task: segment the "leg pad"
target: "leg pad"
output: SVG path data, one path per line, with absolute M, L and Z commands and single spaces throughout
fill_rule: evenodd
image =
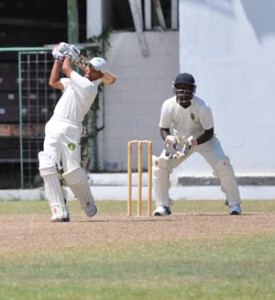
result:
M 76 197 L 79 201 L 82 208 L 85 209 L 91 205 L 91 204 L 94 205 L 94 199 L 90 189 L 90 186 L 88 182 L 88 178 L 85 172 L 82 168 L 77 168 L 63 174 L 63 177 L 65 181 L 75 195 Z

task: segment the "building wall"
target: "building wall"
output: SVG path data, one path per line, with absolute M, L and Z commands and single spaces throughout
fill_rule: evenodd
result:
M 275 2 L 271 0 L 265 1 L 264 5 L 259 0 L 233 0 L 227 1 L 205 0 L 180 0 L 179 18 L 180 22 L 180 31 L 144 32 L 149 51 L 149 57 L 142 56 L 136 32 L 115 32 L 111 34 L 111 48 L 107 55 L 110 70 L 120 77 L 114 86 L 106 86 L 104 105 L 101 121 L 105 129 L 99 133 L 99 149 L 101 169 L 105 171 L 127 171 L 127 142 L 132 139 L 151 139 L 154 144 L 154 154 L 159 154 L 162 143 L 160 138 L 158 124 L 161 105 L 164 100 L 172 95 L 171 85 L 177 73 L 186 71 L 193 73 L 197 82 L 197 94 L 209 102 L 213 110 L 216 131 L 221 140 L 223 148 L 230 158 L 237 174 L 262 175 L 274 175 L 275 163 L 273 156 L 275 146 L 274 141 L 274 120 L 273 113 L 275 107 L 274 94 L 275 61 L 274 57 L 275 41 L 275 21 L 274 16 Z M 66 19 L 62 18 L 62 24 L 57 24 L 55 19 L 50 29 L 54 31 L 54 35 L 43 29 L 50 24 L 39 23 L 36 30 L 43 30 L 43 35 L 28 34 L 20 29 L 21 38 L 9 39 L 7 33 L 16 29 L 13 25 L 2 26 L 2 46 L 23 46 L 22 41 L 26 42 L 25 46 L 41 45 L 63 40 L 66 35 Z M 209 167 L 199 156 L 195 155 L 174 171 L 177 175 L 211 175 Z M 8 11 L 15 13 L 14 17 L 22 16 L 20 4 L 13 11 L 5 4 Z M 27 18 L 20 26 L 30 27 Z M 55 28 L 62 28 L 62 34 Z M 27 35 L 32 38 L 23 39 Z M 62 5 L 67 4 L 62 0 Z M 10 18 L 14 16 L 4 15 Z
M 147 42 L 149 51 L 149 55 L 144 57 L 141 52 L 136 33 L 130 32 L 112 33 L 111 38 L 111 48 L 108 53 L 107 58 L 109 66 L 111 72 L 115 73 L 119 78 L 115 85 L 105 87 L 104 120 L 104 129 L 100 135 L 100 145 L 101 165 L 105 171 L 127 171 L 127 142 L 133 139 L 148 139 L 153 141 L 154 148 L 153 152 L 159 155 L 162 144 L 158 125 L 161 106 L 163 101 L 172 95 L 172 82 L 179 71 L 179 32 L 145 32 L 145 38 Z M 143 158 L 145 163 L 146 157 Z
M 190 72 L 195 76 L 197 84 L 197 94 L 208 102 L 213 110 L 216 132 L 221 141 L 224 151 L 230 158 L 237 175 L 275 176 L 275 161 L 273 157 L 275 146 L 273 142 L 275 137 L 273 112 L 275 108 L 274 93 L 275 62 L 274 58 L 275 40 L 275 22 L 271 12 L 275 10 L 275 2 L 266 0 L 265 6 L 255 0 L 210 1 L 188 0 L 180 0 L 180 32 L 145 32 L 150 54 L 147 58 L 142 56 L 136 34 L 127 32 L 111 34 L 111 43 L 112 47 L 108 54 L 110 69 L 120 77 L 117 84 L 112 87 L 106 87 L 105 112 L 105 128 L 101 137 L 101 163 L 105 170 L 114 171 L 126 170 L 127 142 L 131 139 L 151 139 L 154 143 L 154 153 L 158 155 L 162 144 L 159 135 L 158 120 L 162 102 L 172 95 L 171 84 L 177 72 Z M 199 155 L 195 154 L 174 171 L 174 176 L 209 176 L 213 171 Z
M 275 41 L 275 21 L 274 16 L 275 2 L 270 0 L 264 2 L 253 0 L 210 1 L 192 0 L 180 0 L 180 70 L 192 72 L 197 82 L 197 94 L 208 102 L 212 106 L 215 122 L 215 128 L 226 154 L 230 157 L 235 170 L 238 175 L 275 175 L 275 162 L 274 158 L 275 146 L 275 120 L 274 116 L 275 106 L 274 95 L 275 61 L 274 57 Z M 182 174 L 209 174 L 209 168 L 199 156 L 194 156 L 180 167 L 178 172 Z

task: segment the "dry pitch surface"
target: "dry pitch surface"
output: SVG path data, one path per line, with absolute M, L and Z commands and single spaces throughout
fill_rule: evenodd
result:
M 230 216 L 226 214 L 174 214 L 170 216 L 162 217 L 133 217 L 105 215 L 98 215 L 91 219 L 82 214 L 71 214 L 71 223 L 51 223 L 48 216 L 40 215 L 22 215 L 18 216 L 0 215 L 0 253 L 16 251 L 21 251 L 51 249 L 67 246 L 87 245 L 105 241 L 113 242 L 118 241 L 151 240 L 178 239 L 182 239 L 207 236 L 214 236 L 237 233 L 245 234 L 254 233 L 275 232 L 275 212 L 271 213 L 248 213 L 241 216 Z

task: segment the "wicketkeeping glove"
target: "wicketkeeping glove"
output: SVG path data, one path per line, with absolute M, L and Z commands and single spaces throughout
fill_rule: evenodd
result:
M 187 138 L 185 144 L 183 146 L 182 152 L 183 156 L 187 155 L 191 148 L 192 147 L 197 145 L 197 140 L 192 136 L 191 136 Z
M 182 156 L 186 156 L 189 152 L 191 148 L 191 147 L 187 141 L 186 142 L 183 146 L 181 153 L 182 153 Z
M 197 145 L 197 141 L 193 136 L 189 136 L 187 139 L 187 142 L 190 147 L 195 146 Z
M 169 135 L 165 139 L 163 147 L 166 151 L 165 154 L 167 157 L 170 156 L 170 158 L 179 158 L 183 156 L 179 150 L 178 149 L 178 142 L 175 136 Z

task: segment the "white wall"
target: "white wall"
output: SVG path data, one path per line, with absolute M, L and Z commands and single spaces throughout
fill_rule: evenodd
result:
M 101 34 L 103 30 L 103 15 L 102 11 L 104 6 L 104 1 L 100 0 L 88 0 L 86 1 L 87 5 L 87 38 L 89 38 L 93 36 L 97 36 Z
M 197 84 L 197 95 L 203 98 L 212 106 L 215 122 L 215 128 L 225 152 L 230 158 L 237 175 L 275 175 L 275 162 L 273 155 L 275 148 L 275 119 L 273 115 L 275 110 L 275 86 L 273 82 L 275 77 L 275 19 L 273 15 L 275 8 L 275 1 L 271 0 L 260 1 L 256 0 L 180 0 L 180 32 L 144 32 L 149 50 L 149 56 L 143 58 L 135 32 L 123 32 L 111 34 L 111 48 L 107 56 L 111 71 L 119 75 L 119 80 L 114 86 L 106 87 L 105 100 L 105 129 L 100 135 L 100 149 L 101 167 L 107 171 L 126 171 L 127 163 L 127 142 L 132 139 L 151 139 L 154 144 L 154 153 L 158 154 L 162 144 L 159 134 L 158 121 L 162 102 L 172 94 L 171 83 L 178 72 L 190 72 L 195 76 Z M 176 175 L 211 175 L 211 170 L 201 157 L 194 155 L 175 170 Z
M 260 1 L 256 0 L 230 0 L 226 1 L 210 0 L 180 0 L 180 71 L 193 73 L 197 83 L 197 95 L 206 100 L 211 106 L 214 114 L 215 126 L 216 131 L 221 140 L 223 148 L 231 159 L 237 175 L 247 174 L 252 175 L 275 175 L 275 120 L 274 116 L 275 108 L 275 20 L 274 16 L 275 6 L 275 1 L 271 0 Z M 209 174 L 209 168 L 200 157 L 195 156 L 180 166 L 178 172 L 182 175 L 192 175 Z
M 145 57 L 143 56 L 139 46 L 137 36 L 135 32 L 111 33 L 111 48 L 108 53 L 107 58 L 110 71 L 119 76 L 118 81 L 112 86 L 105 86 L 105 103 L 104 130 L 100 137 L 101 145 L 101 165 L 105 170 L 116 171 L 127 171 L 127 142 L 133 139 L 148 139 L 153 141 L 153 152 L 158 155 L 161 149 L 162 143 L 159 132 L 159 118 L 161 106 L 164 100 L 172 95 L 172 82 L 179 72 L 179 32 L 145 32 L 145 37 L 148 45 L 149 55 Z M 146 154 L 144 154 L 144 168 L 146 165 Z

